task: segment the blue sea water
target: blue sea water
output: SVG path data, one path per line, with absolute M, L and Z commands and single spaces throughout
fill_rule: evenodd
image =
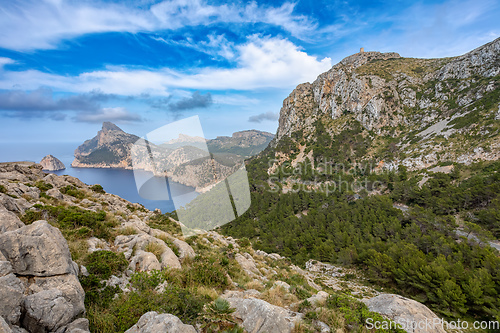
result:
M 68 175 L 76 177 L 88 185 L 97 184 L 102 185 L 105 191 L 109 193 L 115 194 L 131 202 L 136 202 L 141 204 L 151 210 L 158 208 L 163 212 L 170 212 L 176 209 L 172 200 L 149 200 L 140 196 L 137 189 L 133 171 L 122 169 L 71 168 L 71 163 L 74 159 L 73 152 L 80 143 L 75 142 L 63 143 L 37 143 L 0 143 L 0 162 L 25 161 L 39 162 L 46 155 L 51 154 L 63 162 L 67 166 L 65 170 L 51 172 L 58 175 Z M 192 200 L 198 195 L 194 188 L 170 181 L 168 182 L 173 193 L 182 194 L 183 206 Z M 158 184 L 164 183 L 164 178 L 156 177 L 151 179 Z M 150 177 L 151 173 L 144 171 L 140 171 L 142 177 Z

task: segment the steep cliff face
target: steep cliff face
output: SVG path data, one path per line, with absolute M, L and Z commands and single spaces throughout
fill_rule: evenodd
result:
M 43 170 L 52 171 L 63 170 L 65 169 L 65 165 L 58 159 L 51 155 L 47 155 L 41 160 L 40 164 L 42 165 L 43 169 Z
M 126 133 L 117 126 L 109 122 L 104 122 L 101 129 L 94 138 L 86 141 L 74 151 L 75 159 L 72 163 L 73 167 L 115 168 L 130 168 L 132 164 L 130 153 L 131 146 L 140 138 L 134 135 Z
M 454 160 L 467 161 L 475 159 L 495 159 L 499 157 L 500 146 L 498 132 L 499 128 L 498 119 L 500 96 L 500 38 L 460 57 L 435 59 L 402 58 L 396 53 L 363 52 L 347 57 L 327 72 L 322 74 L 312 83 L 301 84 L 285 99 L 280 113 L 279 126 L 272 146 L 276 147 L 284 137 L 292 137 L 312 147 L 317 138 L 315 134 L 317 121 L 321 121 L 330 135 L 338 134 L 358 122 L 363 128 L 362 135 L 372 143 L 366 157 L 388 158 L 379 154 L 373 143 L 384 146 L 390 141 L 398 152 L 389 159 L 404 163 L 411 167 L 419 168 L 442 160 Z M 440 156 L 435 156 L 435 152 L 441 152 Z

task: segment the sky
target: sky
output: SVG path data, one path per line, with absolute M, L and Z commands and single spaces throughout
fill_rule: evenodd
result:
M 0 142 L 80 142 L 94 136 L 104 120 L 113 122 L 128 132 L 143 135 L 163 125 L 195 115 L 199 115 L 206 138 L 232 134 L 236 131 L 254 129 L 275 133 L 283 100 L 300 83 L 311 82 L 345 57 L 355 53 L 362 47 L 367 51 L 396 52 L 406 57 L 436 58 L 461 55 L 500 36 L 500 2 L 495 0 L 408 1 L 388 0 L 353 1 L 330 0 L 264 1 L 235 1 L 231 2 L 200 0 L 136 1 L 0 0 Z

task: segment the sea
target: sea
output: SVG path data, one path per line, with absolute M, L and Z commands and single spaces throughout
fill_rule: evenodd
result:
M 27 161 L 40 162 L 43 157 L 50 154 L 56 157 L 67 166 L 65 170 L 50 172 L 59 175 L 69 175 L 77 178 L 89 185 L 100 184 L 106 192 L 115 194 L 133 203 L 139 203 L 150 210 L 160 209 L 162 213 L 171 212 L 176 208 L 172 200 L 152 200 L 141 197 L 137 188 L 134 176 L 134 171 L 122 169 L 75 168 L 71 167 L 71 163 L 74 158 L 73 152 L 81 143 L 76 142 L 62 143 L 0 143 L 0 162 Z M 175 201 L 180 206 L 184 206 L 192 200 L 198 195 L 194 188 L 173 182 L 169 180 L 169 185 L 172 193 L 183 194 Z M 149 178 L 160 185 L 166 181 L 161 177 L 154 177 L 150 172 L 140 171 L 140 178 Z

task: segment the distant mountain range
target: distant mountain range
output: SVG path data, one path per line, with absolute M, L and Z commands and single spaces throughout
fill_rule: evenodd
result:
M 72 167 L 140 169 L 153 172 L 158 175 L 167 175 L 172 180 L 201 190 L 208 187 L 229 175 L 242 164 L 244 159 L 254 155 L 265 149 L 274 136 L 270 133 L 253 130 L 234 133 L 231 137 L 222 136 L 206 142 L 204 138 L 181 135 L 177 138 L 161 144 L 156 145 L 135 135 L 127 133 L 111 122 L 104 122 L 101 129 L 94 138 L 86 141 L 75 150 Z

